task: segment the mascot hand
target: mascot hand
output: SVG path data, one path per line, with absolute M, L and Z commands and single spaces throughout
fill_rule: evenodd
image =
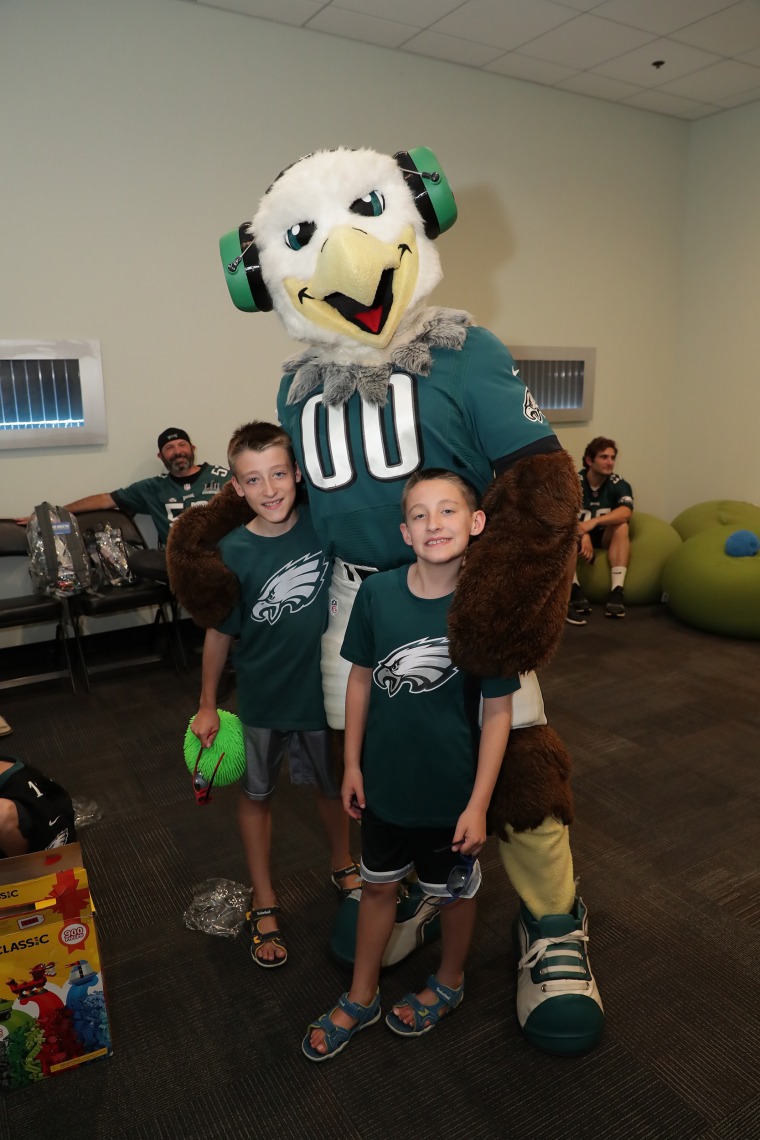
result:
M 167 564 L 171 589 L 181 605 L 201 627 L 218 626 L 225 620 L 239 600 L 239 588 L 237 578 L 224 566 L 217 549 L 217 542 L 233 529 L 248 522 L 254 515 L 244 499 L 238 496 L 232 484 L 227 484 L 206 506 L 185 510 L 172 525 L 167 546 Z
M 482 500 L 487 520 L 484 533 L 469 549 L 449 616 L 451 658 L 458 667 L 481 676 L 507 676 L 544 666 L 555 653 L 564 625 L 577 547 L 580 486 L 571 458 L 564 450 L 525 458 L 494 480 Z
M 509 841 L 505 825 L 508 821 L 516 832 L 538 828 L 543 820 L 550 817 L 568 825 L 573 822 L 573 799 L 570 785 L 571 759 L 561 739 L 550 726 L 536 726 L 516 730 L 510 734 L 504 761 L 492 797 L 487 817 L 490 831 L 495 831 L 502 840 Z

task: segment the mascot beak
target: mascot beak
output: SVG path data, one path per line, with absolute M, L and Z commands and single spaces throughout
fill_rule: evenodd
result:
M 314 273 L 309 281 L 286 277 L 283 283 L 294 308 L 315 324 L 362 342 L 383 348 L 389 343 L 413 294 L 418 275 L 419 259 L 416 236 L 412 225 L 403 228 L 396 243 L 384 242 L 358 228 L 342 225 L 333 229 L 321 248 Z

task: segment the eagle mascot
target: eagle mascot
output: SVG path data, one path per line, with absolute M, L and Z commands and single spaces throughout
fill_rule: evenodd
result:
M 275 311 L 287 330 L 304 347 L 285 364 L 277 400 L 279 422 L 289 432 L 308 493 L 313 523 L 335 565 L 330 591 L 331 625 L 323 640 L 322 663 L 328 722 L 340 731 L 348 665 L 338 653 L 353 598 L 366 574 L 399 566 L 415 557 L 400 534 L 400 496 L 407 477 L 422 467 L 446 468 L 466 476 L 482 497 L 486 529 L 470 548 L 449 614 L 450 656 L 455 666 L 481 677 L 522 674 L 508 747 L 490 809 L 489 826 L 497 833 L 501 860 L 520 901 L 513 930 L 518 969 L 516 999 L 519 1022 L 529 1042 L 551 1052 L 574 1055 L 598 1043 L 605 1018 L 587 952 L 587 911 L 576 891 L 568 831 L 573 816 L 569 757 L 558 735 L 547 725 L 534 670 L 550 661 L 562 634 L 576 549 L 579 490 L 575 469 L 525 385 L 506 346 L 465 312 L 430 306 L 426 300 L 443 276 L 434 241 L 457 220 L 455 199 L 434 153 L 423 147 L 388 156 L 368 149 L 311 152 L 283 171 L 266 191 L 253 218 L 220 240 L 227 286 L 237 307 L 248 312 Z M 215 547 L 221 536 L 250 519 L 250 510 L 229 485 L 203 510 L 184 512 L 174 524 L 167 547 L 171 585 L 182 606 L 203 626 L 219 625 L 237 602 L 237 580 L 224 566 Z

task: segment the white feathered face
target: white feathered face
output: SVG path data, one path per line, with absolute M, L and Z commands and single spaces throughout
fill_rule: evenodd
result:
M 440 261 L 431 241 L 425 236 L 423 222 L 403 175 L 393 157 L 366 150 L 317 151 L 287 168 L 267 191 L 252 222 L 263 277 L 277 312 L 291 336 L 304 342 L 328 344 L 357 343 L 385 348 L 390 342 L 405 312 L 427 296 L 441 279 Z

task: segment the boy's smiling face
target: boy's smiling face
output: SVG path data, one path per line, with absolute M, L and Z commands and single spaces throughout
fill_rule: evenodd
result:
M 459 486 L 452 481 L 437 478 L 418 482 L 410 492 L 405 510 L 405 522 L 401 524 L 401 531 L 405 542 L 412 547 L 419 560 L 435 564 L 445 564 L 463 556 L 472 537 L 482 532 L 486 518 L 482 511 L 471 508 Z
M 262 451 L 244 450 L 234 460 L 235 473 L 232 481 L 238 495 L 244 498 L 256 515 L 254 530 L 260 534 L 274 535 L 288 531 L 295 521 L 297 485 L 301 480 L 301 473 L 285 447 L 275 445 Z

